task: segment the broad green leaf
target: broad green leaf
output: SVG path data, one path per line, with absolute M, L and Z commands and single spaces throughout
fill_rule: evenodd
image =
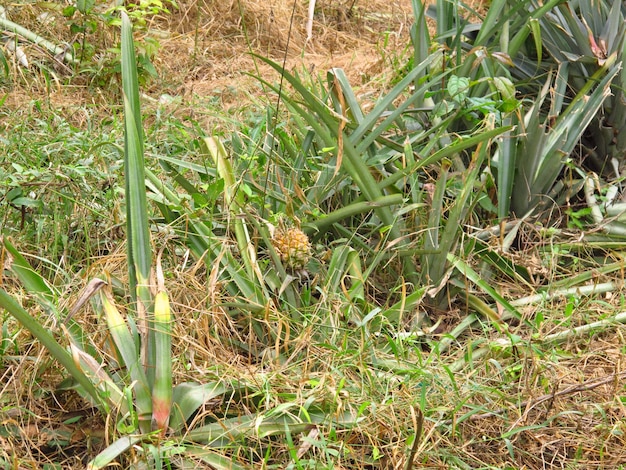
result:
M 86 15 L 90 13 L 95 4 L 95 0 L 76 0 L 76 6 L 78 10 L 79 10 L 81 14 Z
M 136 444 L 140 442 L 144 438 L 141 436 L 123 436 L 111 444 L 101 452 L 91 461 L 87 465 L 87 470 L 98 470 L 106 467 L 118 457 L 132 448 Z
M 170 421 L 170 427 L 177 432 L 182 430 L 186 422 L 202 405 L 210 400 L 225 394 L 234 392 L 238 390 L 230 385 L 223 382 L 209 382 L 204 384 L 192 383 L 182 383 L 177 385 L 173 391 L 173 406 Z
M 503 101 L 508 101 L 515 100 L 516 91 L 515 86 L 511 80 L 506 77 L 496 76 L 493 80 L 497 90 L 500 94 Z
M 469 88 L 469 79 L 466 77 L 460 77 L 456 75 L 451 75 L 448 79 L 448 83 L 447 87 L 449 95 L 457 102 L 462 102 L 466 99 Z

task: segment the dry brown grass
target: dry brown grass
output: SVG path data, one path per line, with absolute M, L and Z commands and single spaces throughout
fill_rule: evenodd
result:
M 307 9 L 305 2 L 297 2 L 294 10 L 292 2 L 234 1 L 191 4 L 170 18 L 171 37 L 163 42 L 164 48 L 160 60 L 167 71 L 178 77 L 182 70 L 185 78 L 181 84 L 187 92 L 201 93 L 235 83 L 251 84 L 240 72 L 255 70 L 256 65 L 248 53 L 253 52 L 265 55 L 279 62 L 286 58 L 288 68 L 303 66 L 311 71 L 322 72 L 331 67 L 344 67 L 357 83 L 363 83 L 363 75 L 371 77 L 382 70 L 381 55 L 375 48 L 382 42 L 381 34 L 387 31 L 391 39 L 390 48 L 403 48 L 406 42 L 411 12 L 409 2 L 375 0 L 366 2 L 319 1 L 318 6 L 319 12 L 314 23 L 312 40 L 307 43 L 305 30 Z M 274 76 L 267 67 L 262 67 L 261 74 L 273 80 Z
M 367 368 L 367 343 L 355 344 L 353 335 L 339 327 L 331 344 L 352 344 L 337 357 L 325 346 L 312 343 L 309 328 L 285 340 L 281 347 L 294 353 L 287 362 L 277 362 L 270 350 L 260 362 L 230 341 L 247 342 L 246 320 L 236 321 L 218 306 L 220 286 L 207 286 L 194 268 L 180 269 L 180 260 L 173 259 L 168 286 L 176 322 L 174 339 L 174 382 L 195 381 L 204 382 L 221 378 L 264 386 L 271 383 L 271 399 L 279 403 L 279 394 L 296 397 L 291 400 L 303 404 L 313 396 L 316 403 L 330 403 L 347 412 L 368 403 L 377 411 L 366 412 L 356 428 L 340 432 L 336 439 L 350 449 L 350 458 L 334 468 L 405 468 L 409 436 L 414 431 L 424 383 L 429 387 L 424 399 L 427 417 L 414 468 L 456 468 L 455 457 L 474 467 L 530 469 L 583 468 L 617 468 L 626 462 L 624 435 L 626 414 L 623 398 L 626 375 L 626 327 L 618 325 L 552 348 L 532 341 L 507 350 L 494 349 L 486 358 L 454 374 L 454 385 L 439 367 L 426 364 L 409 377 Z M 11 406 L 2 413 L 2 426 L 16 426 L 20 436 L 0 436 L 4 456 L 16 459 L 21 468 L 39 468 L 45 462 L 61 464 L 62 468 L 80 467 L 105 445 L 110 425 L 72 391 L 54 391 L 61 374 L 45 353 L 23 330 L 15 341 L 20 345 L 19 355 L 4 361 L 2 396 Z M 85 279 L 105 271 L 125 282 L 126 272 L 124 246 L 93 264 Z M 103 352 L 109 349 L 104 325 L 87 306 L 75 316 Z M 582 301 L 577 306 L 584 312 L 571 327 L 597 318 L 620 306 L 618 298 Z M 557 323 L 568 302 L 557 300 L 542 304 L 542 312 L 556 312 L 554 322 L 547 319 L 538 337 L 565 329 Z M 251 410 L 242 403 L 215 401 L 208 404 L 198 417 L 209 416 L 226 406 L 233 412 L 246 413 Z M 79 286 L 68 290 L 65 300 L 70 305 L 79 294 Z M 372 446 L 377 448 L 382 457 L 373 467 L 370 463 Z M 444 364 L 460 357 L 463 351 L 451 351 Z M 412 354 L 414 363 L 422 363 L 425 352 Z M 69 440 L 61 447 L 50 446 L 55 438 Z M 489 339 L 483 332 L 474 331 L 471 337 Z M 288 459 L 277 446 L 276 459 Z M 509 442 L 515 456 L 510 455 L 503 435 Z M 311 389 L 309 380 L 316 380 L 320 385 Z M 80 415 L 78 423 L 66 422 Z M 386 358 L 394 363 L 393 354 Z
M 311 41 L 306 41 L 307 6 L 304 2 L 248 0 L 229 1 L 178 1 L 180 8 L 169 15 L 156 18 L 148 25 L 149 35 L 156 37 L 161 47 L 154 61 L 162 80 L 154 81 L 146 91 L 157 98 L 160 93 L 165 92 L 191 100 L 220 92 L 226 106 L 241 104 L 241 98 L 248 92 L 257 89 L 256 81 L 245 73 L 257 73 L 271 81 L 276 81 L 275 73 L 267 66 L 261 65 L 251 57 L 250 53 L 265 55 L 280 63 L 285 59 L 288 68 L 303 67 L 314 73 L 324 73 L 329 67 L 343 67 L 355 84 L 366 84 L 385 69 L 382 46 L 383 34 L 389 35 L 387 49 L 395 53 L 406 46 L 411 17 L 410 2 L 373 0 L 365 2 L 318 0 Z M 83 79 L 73 79 L 73 86 L 60 86 L 65 74 L 61 71 L 59 80 L 47 85 L 44 78 L 23 77 L 11 91 L 5 104 L 12 107 L 24 106 L 35 97 L 48 102 L 57 107 L 70 107 L 94 104 L 103 106 L 103 113 L 111 104 L 109 91 L 89 88 Z M 73 41 L 62 20 L 45 23 L 37 20 L 43 12 L 51 13 L 49 6 L 32 4 L 8 7 L 9 19 L 25 25 L 31 25 L 41 35 L 59 43 Z M 113 46 L 117 40 L 115 30 L 103 28 L 87 39 L 104 48 Z M 27 45 L 24 49 L 31 60 L 51 61 L 39 47 Z M 224 94 L 220 91 L 231 87 L 243 93 Z M 23 76 L 25 72 L 16 66 L 12 74 Z M 138 32 L 137 36 L 140 40 L 146 32 Z
M 424 400 L 427 417 L 414 468 L 455 468 L 454 457 L 476 467 L 539 469 L 572 468 L 617 468 L 626 462 L 624 435 L 626 411 L 623 400 L 626 371 L 626 327 L 618 325 L 601 332 L 551 348 L 530 342 L 505 350 L 494 349 L 486 358 L 454 374 L 454 385 L 439 367 L 426 364 L 409 376 L 367 368 L 367 340 L 354 344 L 354 335 L 338 327 L 331 344 L 347 345 L 339 357 L 311 340 L 309 328 L 287 339 L 279 346 L 294 353 L 287 362 L 277 362 L 270 350 L 260 362 L 230 341 L 248 342 L 245 317 L 237 321 L 217 306 L 220 294 L 219 286 L 207 286 L 193 269 L 180 269 L 175 261 L 169 268 L 168 288 L 176 321 L 174 339 L 174 383 L 189 381 L 204 382 L 220 378 L 271 387 L 270 398 L 280 404 L 279 394 L 296 397 L 291 400 L 302 405 L 313 396 L 316 403 L 330 403 L 346 412 L 370 403 L 358 427 L 340 432 L 336 439 L 350 449 L 350 458 L 334 468 L 405 468 L 409 436 L 415 428 L 424 383 L 429 387 Z M 19 462 L 19 468 L 39 468 L 46 462 L 59 464 L 64 468 L 80 468 L 105 445 L 111 423 L 104 420 L 72 391 L 54 391 L 62 374 L 41 347 L 22 329 L 16 340 L 20 353 L 5 359 L 0 374 L 5 407 L 0 425 L 20 430 L 16 436 L 0 436 L 1 456 Z M 101 351 L 110 350 L 105 327 L 87 306 L 75 316 Z M 85 280 L 105 271 L 125 282 L 124 246 L 93 264 Z M 619 299 L 581 302 L 578 307 L 586 313 L 571 327 L 605 314 L 619 305 Z M 543 312 L 555 312 L 555 321 L 547 320 L 538 338 L 564 329 L 555 323 L 567 302 L 557 300 L 542 304 Z M 233 412 L 246 413 L 250 411 L 243 403 L 210 402 L 198 417 L 209 416 L 226 406 Z M 79 282 L 62 301 L 71 304 L 79 294 Z M 372 446 L 383 456 L 374 467 L 370 463 Z M 413 363 L 422 363 L 426 352 L 412 352 Z M 443 364 L 463 356 L 461 351 L 451 351 Z M 515 454 L 511 457 L 502 436 L 506 436 Z M 52 446 L 54 439 L 67 440 L 61 447 Z M 470 337 L 490 339 L 478 330 Z M 277 446 L 275 459 L 287 458 Z M 316 380 L 320 385 L 311 389 L 309 380 Z M 394 363 L 393 354 L 385 358 Z

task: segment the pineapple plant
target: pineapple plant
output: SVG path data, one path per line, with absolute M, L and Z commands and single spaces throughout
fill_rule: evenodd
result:
M 272 245 L 280 257 L 281 261 L 286 269 L 295 272 L 303 270 L 311 257 L 311 244 L 308 237 L 303 231 L 298 228 L 292 227 L 288 228 L 281 222 L 275 230 L 272 239 Z
M 561 4 L 540 18 L 542 45 L 557 64 L 567 63 L 569 67 L 563 75 L 567 78 L 569 89 L 575 94 L 582 89 L 594 73 L 602 67 L 610 56 L 616 55 L 618 61 L 626 59 L 626 3 L 606 0 L 583 0 L 576 2 L 568 2 Z M 604 101 L 600 110 L 591 122 L 583 139 L 587 163 L 594 171 L 613 173 L 612 158 L 622 167 L 625 163 L 626 143 L 626 75 L 622 72 L 611 85 L 611 92 Z

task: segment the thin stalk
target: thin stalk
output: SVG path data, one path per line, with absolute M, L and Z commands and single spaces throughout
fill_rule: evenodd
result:
M 549 292 L 548 291 L 538 294 L 532 295 L 514 300 L 509 303 L 514 306 L 524 306 L 552 299 L 557 298 L 571 296 L 579 296 L 597 294 L 601 294 L 618 290 L 620 288 L 616 283 L 610 282 L 605 283 L 589 285 L 567 288 Z M 503 319 L 508 319 L 511 315 L 503 315 Z
M 626 312 L 622 312 L 608 319 L 598 321 L 549 335 L 548 335 L 538 341 L 542 344 L 550 344 L 554 343 L 561 344 L 574 338 L 616 325 L 626 323 Z M 464 368 L 467 364 L 485 356 L 490 352 L 497 348 L 508 348 L 512 346 L 508 339 L 502 338 L 491 342 L 487 345 L 472 351 L 469 361 L 464 357 L 456 361 L 449 367 L 451 372 L 458 372 Z
M 619 323 L 626 323 L 626 312 L 622 312 L 610 318 L 594 322 L 567 330 L 566 330 L 546 336 L 540 340 L 543 343 L 562 343 L 570 340 L 575 337 L 608 327 L 614 326 Z
M 18 24 L 15 23 L 5 18 L 0 17 L 0 30 L 5 30 L 13 33 L 31 42 L 48 50 L 52 54 L 56 56 L 62 54 L 65 61 L 74 65 L 78 64 L 79 61 L 64 47 L 56 45 L 42 37 Z

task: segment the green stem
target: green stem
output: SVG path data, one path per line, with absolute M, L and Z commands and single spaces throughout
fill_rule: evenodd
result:
M 74 58 L 72 54 L 66 51 L 64 47 L 56 45 L 42 37 L 18 24 L 6 19 L 0 18 L 0 29 L 6 30 L 24 38 L 33 43 L 46 49 L 55 56 L 62 54 L 65 61 L 74 65 L 78 63 L 78 60 Z

